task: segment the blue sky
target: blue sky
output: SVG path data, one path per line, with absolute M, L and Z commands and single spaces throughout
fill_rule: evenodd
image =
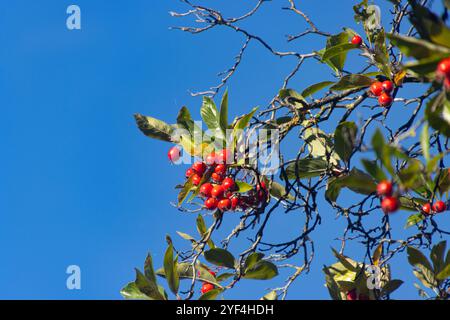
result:
M 178 1 L 86 1 L 20 1 L 0 1 L 0 103 L 2 107 L 0 129 L 3 151 L 0 161 L 0 248 L 2 253 L 0 267 L 0 298 L 41 299 L 120 299 L 119 289 L 134 277 L 133 267 L 141 267 L 147 252 L 152 251 L 156 264 L 160 265 L 165 246 L 164 236 L 169 232 L 179 245 L 183 244 L 174 231 L 195 232 L 195 216 L 181 213 L 169 205 L 176 195 L 173 187 L 182 181 L 185 168 L 168 165 L 167 157 L 168 144 L 148 139 L 137 130 L 132 115 L 138 111 L 172 123 L 181 105 L 188 105 L 197 118 L 201 99 L 191 97 L 188 91 L 205 89 L 217 83 L 216 73 L 229 67 L 243 40 L 239 35 L 226 29 L 195 36 L 169 30 L 169 26 L 183 23 L 169 16 L 168 11 L 185 9 Z M 292 60 L 275 58 L 253 43 L 239 70 L 229 84 L 231 116 L 237 116 L 257 105 L 265 106 L 281 85 L 283 78 L 296 63 Z M 323 223 L 313 237 L 316 242 L 316 258 L 311 271 L 293 286 L 289 298 L 312 299 L 328 299 L 321 270 L 323 264 L 334 263 L 330 247 L 339 245 L 334 239 L 342 233 L 343 221 L 337 220 L 328 204 L 321 203 Z M 304 30 L 305 22 L 279 9 L 286 1 L 272 1 L 250 22 L 245 22 L 244 26 L 259 33 L 281 50 L 288 48 L 283 35 Z M 343 25 L 360 30 L 353 22 L 352 1 L 309 1 L 302 1 L 302 7 L 322 29 L 337 33 Z M 394 276 L 407 281 L 395 298 L 417 298 L 411 271 L 404 255 L 395 259 Z M 292 87 L 300 89 L 331 76 L 325 66 L 308 63 L 292 83 Z M 283 283 L 281 274 L 276 283 L 246 282 L 238 289 L 226 294 L 226 298 L 259 298 L 265 288 Z M 71 4 L 80 5 L 82 15 L 82 31 L 69 31 L 66 27 L 66 8 Z M 268 237 L 280 239 L 290 235 L 285 226 L 298 220 L 279 212 Z M 82 290 L 66 290 L 66 267 L 72 264 L 80 265 L 82 274 Z M 306 52 L 323 47 L 323 39 L 306 38 L 290 45 L 297 50 Z M 219 5 L 227 15 L 244 13 L 245 9 L 239 0 L 228 0 Z M 392 221 L 400 230 L 407 216 L 400 212 Z M 294 154 L 297 147 L 293 140 L 281 151 Z M 352 56 L 348 69 L 356 65 L 358 57 Z M 361 251 L 350 248 L 356 259 Z M 379 1 L 386 15 L 386 1 Z M 352 194 L 346 194 L 342 200 L 351 200 Z M 414 92 L 405 90 L 405 97 Z M 402 115 L 400 109 L 393 114 Z

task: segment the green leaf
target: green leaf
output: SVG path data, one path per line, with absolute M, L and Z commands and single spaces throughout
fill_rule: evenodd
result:
M 350 74 L 352 75 L 347 75 L 342 77 L 337 83 L 330 88 L 331 90 L 336 91 L 341 91 L 353 89 L 369 87 L 372 84 L 373 80 L 369 77 L 363 75 L 355 74 Z
M 278 296 L 276 292 L 277 291 L 272 291 L 263 296 L 260 300 L 277 300 Z
M 162 121 L 148 116 L 144 116 L 140 114 L 136 114 L 134 115 L 138 128 L 147 136 L 156 139 L 169 142 L 173 142 L 171 137 L 174 131 L 173 127 L 166 123 Z
M 425 219 L 425 217 L 422 213 L 418 213 L 409 216 L 406 223 L 404 227 L 406 229 L 411 227 L 419 223 Z
M 436 278 L 441 281 L 445 280 L 450 277 L 450 264 L 448 264 L 442 271 L 437 274 Z
M 209 262 L 215 265 L 225 267 L 232 269 L 236 268 L 235 267 L 235 259 L 231 253 L 224 249 L 220 248 L 215 248 L 204 252 L 205 259 Z
M 178 195 L 178 206 L 181 206 L 182 204 L 186 199 L 188 195 L 193 189 L 194 185 L 192 179 L 193 177 L 191 176 L 185 183 L 180 191 Z
M 136 277 L 135 284 L 136 286 L 139 290 L 141 292 L 150 298 L 154 300 L 166 300 L 164 296 L 161 293 L 158 287 L 158 285 L 150 280 L 143 274 L 137 269 L 135 269 L 136 273 Z
M 200 264 L 196 265 L 196 281 L 208 282 L 218 287 L 222 287 L 221 286 L 216 278 L 208 272 L 210 271 Z M 193 279 L 193 268 L 191 264 L 185 262 L 181 262 L 176 266 L 179 279 Z M 161 268 L 156 271 L 157 275 L 161 277 L 166 278 L 164 268 Z
M 222 290 L 224 289 L 217 288 L 215 289 L 213 289 L 205 293 L 201 296 L 200 295 L 199 300 L 216 300 L 217 296 L 224 291 Z
M 336 82 L 328 81 L 324 81 L 312 85 L 305 89 L 301 94 L 304 97 L 312 96 L 315 93 L 335 83 Z
M 355 168 L 353 168 L 347 175 L 343 175 L 339 177 L 335 178 L 331 178 L 328 180 L 326 193 L 325 194 L 326 199 L 331 202 L 336 202 L 342 188 L 347 188 L 357 193 L 361 194 L 368 195 L 376 191 L 376 184 L 371 176 Z
M 392 175 L 394 175 L 394 171 L 391 162 L 391 149 L 389 149 L 380 130 L 378 128 L 372 138 L 372 145 L 377 156 L 381 161 L 384 166 L 389 172 Z
M 198 232 L 201 237 L 204 238 L 208 231 L 204 220 L 202 215 L 200 213 L 197 217 L 196 222 Z M 210 248 L 215 248 L 215 246 L 212 240 L 210 238 L 207 243 Z
M 438 174 L 439 183 L 437 184 L 438 186 L 438 191 L 440 195 L 442 195 L 450 190 L 450 168 L 443 168 L 445 169 L 441 169 L 439 176 Z
M 373 255 L 372 256 L 372 261 L 374 265 L 378 266 L 379 264 L 380 259 L 382 255 L 383 249 L 383 243 L 380 243 L 374 251 Z
M 327 159 L 327 154 L 333 164 L 337 164 L 340 159 L 337 153 L 333 153 L 333 142 L 331 137 L 320 129 L 312 127 L 305 130 L 303 135 L 303 139 L 308 146 L 309 154 L 314 158 L 323 158 Z
M 287 100 L 287 102 L 291 104 L 295 107 L 300 109 L 301 108 L 307 103 L 303 96 L 299 93 L 296 91 L 292 89 L 280 89 L 278 97 L 282 100 Z
M 406 56 L 413 57 L 417 59 L 421 59 L 428 58 L 435 56 L 447 55 L 450 54 L 450 49 L 440 46 L 424 40 L 411 37 L 407 37 L 402 35 L 396 34 L 389 34 L 388 36 L 391 41 L 391 43 L 398 47 Z
M 154 271 L 153 262 L 150 254 L 148 254 L 145 261 L 144 266 L 144 274 L 150 281 L 155 283 L 157 282 L 155 273 Z
M 329 64 L 334 69 L 337 71 L 341 71 L 344 67 L 347 56 L 347 51 L 342 51 L 342 52 L 338 54 L 333 56 L 329 59 L 321 59 L 323 60 Z M 326 49 L 324 53 L 329 49 L 338 45 L 348 43 L 348 34 L 345 32 L 344 32 L 328 37 L 327 40 Z
M 353 122 L 343 122 L 338 125 L 335 131 L 334 136 L 334 143 L 335 149 L 338 154 L 343 161 L 348 163 L 349 160 L 353 152 L 353 150 L 356 144 L 356 138 L 358 130 L 357 125 Z
M 359 46 L 351 43 L 341 43 L 337 45 L 330 47 L 326 49 L 322 56 L 322 60 L 329 60 L 339 55 L 339 56 L 346 53 L 351 50 L 359 48 Z
M 401 196 L 399 197 L 400 205 L 401 210 L 416 211 L 420 210 L 420 207 L 428 201 L 420 198 L 413 197 L 415 198 L 410 198 L 406 196 Z
M 432 56 L 415 61 L 409 62 L 404 64 L 404 69 L 407 69 L 420 76 L 427 76 L 431 77 L 433 76 L 438 64 L 445 56 Z
M 412 266 L 416 268 L 413 272 L 416 277 L 421 281 L 423 285 L 429 288 L 436 287 L 437 283 L 434 274 L 433 269 L 430 263 L 426 257 L 417 249 L 408 245 L 407 249 L 408 261 Z
M 216 277 L 217 281 L 224 281 L 231 277 L 232 277 L 236 274 L 232 273 L 223 273 L 221 274 Z
M 422 152 L 427 162 L 430 160 L 430 150 L 429 146 L 430 142 L 429 133 L 429 127 L 427 123 L 425 123 L 420 137 L 420 141 L 422 149 Z
M 257 252 L 252 252 L 246 259 L 244 265 L 244 270 L 251 268 L 264 257 L 264 254 Z
M 278 270 L 276 266 L 272 263 L 268 261 L 264 260 L 260 260 L 255 264 L 251 267 L 246 270 L 243 276 L 243 278 L 247 279 L 264 280 L 268 280 L 278 275 Z
M 372 161 L 367 159 L 362 159 L 361 161 L 365 169 L 376 181 L 380 181 L 387 180 L 387 177 L 381 168 L 378 166 L 376 161 Z
M 298 178 L 300 179 L 317 177 L 325 173 L 329 165 L 329 164 L 325 159 L 317 158 L 307 158 L 303 159 L 300 159 L 295 162 L 292 162 L 287 165 L 285 169 L 288 179 L 292 180 Z
M 432 98 L 427 104 L 425 112 L 425 116 L 430 126 L 435 129 L 440 131 L 440 133 L 450 138 L 450 102 L 446 99 L 444 90 L 442 93 Z
M 224 94 L 222 98 L 220 110 L 220 126 L 221 128 L 225 133 L 228 128 L 228 89 Z
M 140 291 L 135 282 L 129 282 L 125 287 L 121 289 L 120 293 L 125 299 L 140 300 L 148 300 L 152 299 Z
M 431 41 L 434 43 L 442 45 L 446 47 L 450 47 L 450 29 L 446 26 L 444 21 L 425 7 L 419 4 L 418 4 L 416 0 L 408 0 L 413 10 L 411 10 L 410 19 L 411 23 L 413 24 L 420 35 L 423 39 Z
M 430 257 L 433 264 L 435 274 L 441 273 L 439 272 L 442 271 L 445 266 L 445 260 L 446 241 L 442 241 L 435 245 L 434 245 L 431 251 Z
M 238 190 L 237 192 L 241 193 L 245 193 L 253 189 L 253 186 L 247 183 L 242 181 L 237 180 L 235 181 L 237 188 L 238 186 Z
M 237 142 L 241 136 L 242 138 L 242 130 L 244 130 L 248 125 L 253 116 L 257 110 L 258 108 L 256 107 L 254 108 L 253 108 L 251 112 L 243 116 L 236 121 L 234 126 L 233 129 L 233 134 L 234 144 L 236 144 L 236 140 Z
M 200 111 L 203 121 L 205 122 L 209 129 L 213 134 L 214 135 L 218 135 L 218 138 L 222 138 L 224 137 L 223 133 L 224 133 L 221 129 L 219 115 L 217 108 L 214 102 L 211 98 L 204 96 L 203 99 L 203 103 Z
M 374 33 L 374 59 L 378 67 L 383 73 L 386 77 L 390 78 L 392 74 L 390 66 L 390 62 L 389 55 L 387 51 L 386 43 L 385 38 L 385 33 L 383 28 Z
M 272 182 L 270 189 L 270 195 L 276 199 L 283 199 L 292 200 L 296 198 L 291 194 L 288 194 L 284 186 L 274 181 L 275 182 Z
M 174 261 L 173 251 L 173 247 L 172 243 L 170 243 L 166 251 L 164 258 L 164 270 L 169 287 L 172 292 L 176 295 L 178 291 L 179 287 L 179 278 L 176 266 L 178 262 Z
M 346 269 L 353 272 L 357 272 L 359 269 L 356 262 L 349 258 L 343 255 L 338 252 L 333 248 L 331 248 L 334 255 L 338 260 L 345 268 Z
M 381 294 L 382 296 L 386 296 L 389 295 L 400 287 L 403 283 L 403 281 L 394 279 L 395 280 L 391 280 L 384 285 L 382 289 Z
M 402 169 L 398 172 L 398 176 L 400 180 L 403 187 L 408 188 L 415 188 L 419 187 L 420 180 L 422 169 L 423 171 L 423 166 L 421 162 L 415 159 L 410 159 L 409 162 L 408 166 Z

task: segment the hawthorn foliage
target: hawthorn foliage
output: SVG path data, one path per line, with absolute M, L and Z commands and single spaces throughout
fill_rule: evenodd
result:
M 136 268 L 136 280 L 122 288 L 123 297 L 134 299 L 216 299 L 237 286 L 241 281 L 268 280 L 277 276 L 281 267 L 292 271 L 288 278 L 279 280 L 281 285 L 261 294 L 262 299 L 284 299 L 292 283 L 308 272 L 314 259 L 314 233 L 319 232 L 321 220 L 331 218 L 318 210 L 318 202 L 325 202 L 347 226 L 336 237 L 341 248 L 332 250 L 337 262 L 323 268 L 325 283 L 332 298 L 341 300 L 386 299 L 403 283 L 401 279 L 392 279 L 390 261 L 395 256 L 405 254 L 418 281 L 415 285 L 423 298 L 450 299 L 450 253 L 445 246 L 450 232 L 440 227 L 439 222 L 448 219 L 448 192 L 450 188 L 450 172 L 448 164 L 450 121 L 450 27 L 446 24 L 450 2 L 443 0 L 438 13 L 431 10 L 432 0 L 390 0 L 391 10 L 382 14 L 389 24 L 381 24 L 381 12 L 376 4 L 365 0 L 354 5 L 355 22 L 365 32 L 359 34 L 348 26 L 340 34 L 331 34 L 318 28 L 311 18 L 292 0 L 286 0 L 283 9 L 307 23 L 309 29 L 287 37 L 290 43 L 309 36 L 323 38 L 323 45 L 312 52 L 278 51 L 260 36 L 242 27 L 240 22 L 251 18 L 268 0 L 259 0 L 251 10 L 239 17 L 225 18 L 219 10 L 181 0 L 187 7 L 187 12 L 172 12 L 172 17 L 194 19 L 194 26 L 174 27 L 185 32 L 196 34 L 220 28 L 233 30 L 245 39 L 233 65 L 223 73 L 219 85 L 192 95 L 204 97 L 199 112 L 209 132 L 202 131 L 186 107 L 181 108 L 173 125 L 149 116 L 135 115 L 138 127 L 146 136 L 179 145 L 168 156 L 175 161 L 182 153 L 194 157 L 202 169 L 191 170 L 178 187 L 177 206 L 181 211 L 191 213 L 199 234 L 195 236 L 179 231 L 180 241 L 168 237 L 163 266 L 155 271 L 150 254 L 146 259 L 143 273 Z M 228 93 L 224 91 L 218 107 L 216 97 L 241 64 L 250 43 L 255 43 L 275 56 L 295 60 L 296 64 L 283 81 L 281 87 L 266 108 L 256 108 L 230 122 L 228 118 Z M 276 171 L 267 172 L 250 160 L 249 133 L 262 129 L 276 129 L 275 143 L 282 144 L 289 134 L 297 137 L 297 157 L 287 159 L 282 153 Z M 266 240 L 264 235 L 275 213 L 283 212 L 298 215 L 303 224 L 292 226 L 298 233 L 294 238 L 276 243 Z M 292 89 L 289 85 L 307 59 L 330 67 L 324 81 L 303 88 Z M 210 197 L 210 185 L 199 192 L 205 183 L 220 184 L 225 175 L 233 180 L 232 186 L 220 191 L 220 196 L 239 199 L 232 205 L 226 201 L 218 208 L 216 199 L 204 206 L 204 196 Z M 239 215 L 239 223 L 221 240 L 215 236 L 229 215 Z M 346 244 L 350 242 L 363 246 L 365 254 L 355 260 L 345 255 Z M 352 50 L 362 57 L 359 71 L 345 69 L 347 56 Z M 224 150 L 228 159 L 218 159 L 227 165 L 218 171 L 211 158 Z M 248 241 L 244 250 L 233 250 L 232 244 L 242 233 Z M 416 86 L 415 98 L 403 98 L 401 90 L 408 86 Z M 391 224 L 390 220 L 392 212 L 405 217 L 402 225 Z M 331 133 L 322 129 L 333 117 L 339 119 Z M 389 121 L 393 108 L 402 108 L 402 118 Z M 351 194 L 352 204 L 339 200 L 342 192 Z M 408 237 L 398 238 L 396 230 L 407 228 Z M 364 110 L 362 118 L 357 116 L 357 110 Z M 370 217 L 377 220 L 377 225 L 368 222 Z M 376 190 L 382 181 L 384 191 Z M 169 292 L 160 284 L 166 281 Z M 265 143 L 274 137 L 266 137 Z

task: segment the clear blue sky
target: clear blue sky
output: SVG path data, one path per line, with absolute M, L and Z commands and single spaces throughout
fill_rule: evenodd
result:
M 238 51 L 243 39 L 234 32 L 219 30 L 198 36 L 168 30 L 169 26 L 181 23 L 168 15 L 168 11 L 185 8 L 177 1 L 107 1 L 103 0 L 53 1 L 1 1 L 0 5 L 0 103 L 1 107 L 0 132 L 2 149 L 0 177 L 0 298 L 51 299 L 120 299 L 119 289 L 134 277 L 133 267 L 141 267 L 147 252 L 152 252 L 157 265 L 161 265 L 166 233 L 170 233 L 178 245 L 182 243 L 174 231 L 178 230 L 194 234 L 194 216 L 180 213 L 169 205 L 176 197 L 173 187 L 182 181 L 185 168 L 168 165 L 166 155 L 169 144 L 148 139 L 137 130 L 132 116 L 136 111 L 173 122 L 179 108 L 186 103 L 197 118 L 200 98 L 191 98 L 187 90 L 205 89 L 217 82 L 216 73 L 229 67 Z M 237 74 L 229 84 L 231 114 L 240 115 L 256 105 L 265 105 L 281 85 L 282 77 L 294 66 L 295 60 L 278 60 L 253 43 Z M 321 270 L 323 264 L 334 263 L 329 246 L 339 246 L 333 239 L 342 234 L 343 220 L 336 220 L 329 204 L 321 203 L 323 223 L 312 236 L 316 242 L 316 257 L 312 270 L 292 287 L 290 298 L 328 299 Z M 279 9 L 288 1 L 271 1 L 246 27 L 264 36 L 280 50 L 287 48 L 283 35 L 304 30 L 305 22 Z M 352 1 L 309 1 L 301 1 L 302 7 L 322 29 L 337 33 L 344 25 L 360 30 L 353 22 Z M 410 269 L 403 254 L 394 260 L 393 275 L 407 282 L 394 297 L 417 298 Z M 238 289 L 226 294 L 225 298 L 259 298 L 263 289 L 283 283 L 284 272 L 275 283 L 247 281 Z M 308 63 L 291 86 L 301 89 L 330 75 L 326 67 Z M 66 7 L 71 4 L 80 5 L 82 12 L 82 31 L 66 30 Z M 279 212 L 269 238 L 285 238 L 290 235 L 285 226 L 300 221 Z M 82 273 L 82 290 L 66 290 L 66 267 L 72 264 L 80 265 Z M 249 6 L 243 7 L 240 0 L 219 1 L 226 15 L 243 13 Z M 306 39 L 290 45 L 301 52 L 321 48 L 322 43 Z M 400 213 L 392 219 L 394 226 L 401 230 L 407 213 Z M 285 152 L 295 152 L 297 145 L 292 144 L 283 146 Z M 350 249 L 357 259 L 361 251 Z M 387 1 L 379 1 L 385 11 Z M 342 200 L 355 196 L 348 193 Z

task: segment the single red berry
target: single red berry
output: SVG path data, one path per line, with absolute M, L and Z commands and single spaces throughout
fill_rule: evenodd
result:
M 370 87 L 370 89 L 371 93 L 375 96 L 380 96 L 383 92 L 383 87 L 381 82 L 377 81 L 374 81 Z
M 193 185 L 197 186 L 198 185 L 200 184 L 202 177 L 199 175 L 195 173 L 191 176 L 191 177 Z
M 233 190 L 235 186 L 235 181 L 231 178 L 228 177 L 223 180 L 222 185 L 223 186 L 225 190 Z
M 168 152 L 168 157 L 171 162 L 174 163 L 176 162 L 180 159 L 181 153 L 180 149 L 176 146 L 173 146 L 175 147 L 170 148 Z
M 221 198 L 223 195 L 225 190 L 222 185 L 215 185 L 212 190 L 211 193 L 212 197 L 219 198 Z
M 207 156 L 205 160 L 206 164 L 211 165 L 215 164 L 217 162 L 216 159 L 216 154 L 213 152 L 211 153 Z
M 194 170 L 192 168 L 188 168 L 190 169 L 187 169 L 185 174 L 186 178 L 188 178 L 192 176 L 192 175 L 195 174 Z
M 192 165 L 192 169 L 196 171 L 199 175 L 203 175 L 206 169 L 206 164 L 202 162 L 196 162 Z
M 212 270 L 208 270 L 208 271 L 212 276 L 216 277 L 216 273 L 213 271 Z
M 204 294 L 214 289 L 214 285 L 210 284 L 211 283 L 204 282 L 201 288 L 201 293 Z
M 215 173 L 212 173 L 211 177 L 215 182 L 220 183 L 222 182 L 224 178 L 223 175 L 218 174 L 214 172 Z
M 211 196 L 211 192 L 213 188 L 213 187 L 211 183 L 204 183 L 200 188 L 199 192 L 202 196 L 209 197 Z
M 382 83 L 383 90 L 388 93 L 391 93 L 393 91 L 394 87 L 393 82 L 389 80 L 387 80 Z
M 216 157 L 216 160 L 218 164 L 224 164 L 228 163 L 229 160 L 230 162 L 231 155 L 230 151 L 226 149 L 224 149 L 219 151 Z
M 392 104 L 393 100 L 389 93 L 384 92 L 378 97 L 378 101 L 380 105 L 381 106 L 386 107 Z
M 259 184 L 256 185 L 256 190 L 258 191 L 262 188 L 263 190 L 267 190 L 267 188 L 265 182 L 261 180 Z
M 437 69 L 437 73 L 440 75 L 448 77 L 450 76 L 450 58 L 445 58 L 439 62 Z
M 215 167 L 214 172 L 220 175 L 225 175 L 227 169 L 225 164 L 219 164 Z
M 357 300 L 357 296 L 356 289 L 351 289 L 353 290 L 348 291 L 346 295 L 348 301 L 349 300 Z
M 220 200 L 217 207 L 222 211 L 225 211 L 230 210 L 231 206 L 231 200 L 226 198 L 221 200 Z
M 234 210 L 239 206 L 240 200 L 238 196 L 235 196 L 230 199 L 231 201 L 231 209 Z
M 393 191 L 392 183 L 390 181 L 384 180 L 377 185 L 377 192 L 378 196 L 391 196 Z
M 211 197 L 206 199 L 204 204 L 207 209 L 210 210 L 215 210 L 217 207 L 218 203 L 217 199 Z
M 351 43 L 359 46 L 360 45 L 361 45 L 363 41 L 362 42 L 362 38 L 358 35 L 356 35 L 351 39 Z
M 422 206 L 421 210 L 423 213 L 427 215 L 431 213 L 431 205 L 430 203 L 426 203 Z
M 446 210 L 446 205 L 443 201 L 439 200 L 440 201 L 436 201 L 433 205 L 433 209 L 436 213 L 440 213 Z
M 381 203 L 382 210 L 386 213 L 392 213 L 398 210 L 399 206 L 399 202 L 397 198 L 388 196 L 384 198 Z

